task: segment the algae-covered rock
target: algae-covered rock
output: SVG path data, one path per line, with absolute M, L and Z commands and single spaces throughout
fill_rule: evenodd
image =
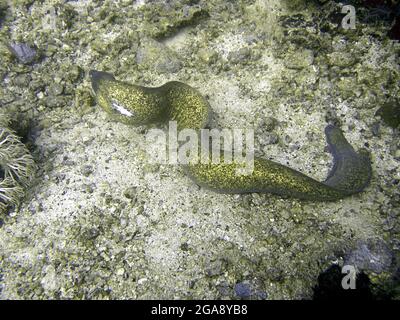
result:
M 392 100 L 388 102 L 387 102 L 381 107 L 380 107 L 376 113 L 376 115 L 380 116 L 384 122 L 388 125 L 393 128 L 398 128 L 400 124 L 400 104 L 398 100 Z
M 150 30 L 150 35 L 156 38 L 166 37 L 169 36 L 181 28 L 195 24 L 209 16 L 207 9 L 204 2 L 198 3 L 192 1 L 180 0 L 178 1 L 170 2 L 166 3 L 163 1 L 150 2 L 143 5 L 140 9 L 143 13 L 147 29 Z
M 357 267 L 359 271 L 373 272 L 379 274 L 385 271 L 389 271 L 392 266 L 394 256 L 390 249 L 385 242 L 380 239 L 369 239 L 366 241 L 360 241 L 357 245 L 352 251 L 348 253 L 345 259 L 344 263 L 350 265 Z
M 357 61 L 357 56 L 345 49 L 342 50 L 344 51 L 338 52 L 333 52 L 327 55 L 330 64 L 334 66 L 345 67 L 350 67 L 356 63 Z
M 10 43 L 9 48 L 12 53 L 17 59 L 20 63 L 25 64 L 29 64 L 33 62 L 37 59 L 37 50 L 27 44 L 21 43 Z
M 216 62 L 218 58 L 218 54 L 216 51 L 209 48 L 203 48 L 198 51 L 198 55 L 203 62 L 210 65 Z
M 314 58 L 314 54 L 312 50 L 306 49 L 302 49 L 302 50 L 289 53 L 285 56 L 285 63 L 288 68 L 293 69 L 302 69 L 307 67 L 313 64 Z
M 175 73 L 179 71 L 182 67 L 182 63 L 177 53 L 176 53 L 161 43 L 156 41 L 152 39 L 143 39 L 137 51 L 136 56 L 136 62 L 139 68 L 147 70 L 151 69 L 159 73 Z

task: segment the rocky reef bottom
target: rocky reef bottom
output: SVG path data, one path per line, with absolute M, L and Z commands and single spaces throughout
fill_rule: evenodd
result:
M 10 125 L 29 149 L 39 169 L 23 199 L 0 216 L 0 299 L 319 299 L 336 296 L 387 299 L 399 299 L 400 207 L 400 152 L 398 119 L 400 78 L 399 58 L 400 44 L 387 36 L 394 19 L 374 18 L 369 8 L 349 0 L 356 9 L 357 21 L 354 29 L 341 28 L 342 4 L 335 1 L 279 1 L 275 0 L 207 1 L 44 1 L 12 2 L 0 5 L 0 74 L 3 84 L 0 89 L 0 108 L 10 119 Z M 371 157 L 373 174 L 371 183 L 362 193 L 334 202 L 313 202 L 256 193 L 232 195 L 219 194 L 199 187 L 190 180 L 179 166 L 151 163 L 150 159 L 158 152 L 157 147 L 146 143 L 147 127 L 134 127 L 112 121 L 94 102 L 88 74 L 91 69 L 110 72 L 119 80 L 147 86 L 159 86 L 168 81 L 182 81 L 197 89 L 208 101 L 212 109 L 210 128 L 250 128 L 254 130 L 256 154 L 291 167 L 322 182 L 333 163 L 322 132 L 329 123 L 337 125 L 355 149 L 365 149 Z M 341 290 L 345 266 L 355 267 L 355 290 Z

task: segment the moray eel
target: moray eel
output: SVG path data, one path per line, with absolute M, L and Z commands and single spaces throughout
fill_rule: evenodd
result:
M 334 158 L 334 165 L 326 180 L 322 183 L 288 167 L 266 159 L 254 157 L 254 168 L 251 174 L 244 175 L 237 175 L 237 169 L 242 165 L 234 162 L 228 163 L 222 161 L 218 163 L 190 163 L 183 167 L 188 176 L 201 186 L 222 193 L 270 193 L 285 196 L 315 201 L 333 201 L 362 191 L 369 183 L 371 176 L 371 168 L 370 161 L 367 155 L 363 153 L 357 153 L 347 141 L 339 128 L 332 125 L 328 125 L 325 132 L 329 148 Z M 210 106 L 203 96 L 196 90 L 188 85 L 177 81 L 169 82 L 159 87 L 152 88 L 129 84 L 117 80 L 109 73 L 92 70 L 90 74 L 92 85 L 98 104 L 115 120 L 132 125 L 140 125 L 159 124 L 169 121 L 176 121 L 179 130 L 188 128 L 199 130 L 207 125 L 210 115 Z

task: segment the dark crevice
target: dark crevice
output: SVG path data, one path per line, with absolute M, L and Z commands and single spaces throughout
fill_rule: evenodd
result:
M 391 300 L 393 296 L 392 291 L 386 291 L 372 284 L 368 275 L 363 272 L 357 274 L 355 284 L 355 289 L 344 289 L 342 286 L 343 277 L 347 274 L 342 273 L 341 268 L 337 265 L 332 265 L 326 270 L 318 275 L 318 284 L 313 289 L 314 293 L 313 300 Z

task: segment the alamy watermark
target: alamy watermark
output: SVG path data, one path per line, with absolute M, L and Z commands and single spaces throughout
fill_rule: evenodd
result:
M 357 275 L 355 267 L 351 265 L 344 265 L 342 268 L 342 274 L 346 274 L 342 279 L 341 284 L 343 289 L 347 290 L 350 289 L 356 289 L 356 275 Z
M 251 129 L 204 129 L 196 130 L 187 128 L 178 131 L 177 121 L 169 121 L 168 133 L 160 129 L 150 129 L 146 135 L 146 143 L 149 147 L 148 152 L 152 163 L 165 164 L 179 164 L 183 165 L 200 163 L 203 164 L 229 164 L 233 163 L 237 165 L 235 174 L 240 175 L 248 175 L 252 173 L 254 169 L 254 131 Z
M 350 5 L 344 5 L 341 10 L 341 13 L 347 15 L 342 19 L 341 24 L 342 28 L 346 30 L 351 29 L 355 29 L 356 27 L 356 10 L 354 6 Z

